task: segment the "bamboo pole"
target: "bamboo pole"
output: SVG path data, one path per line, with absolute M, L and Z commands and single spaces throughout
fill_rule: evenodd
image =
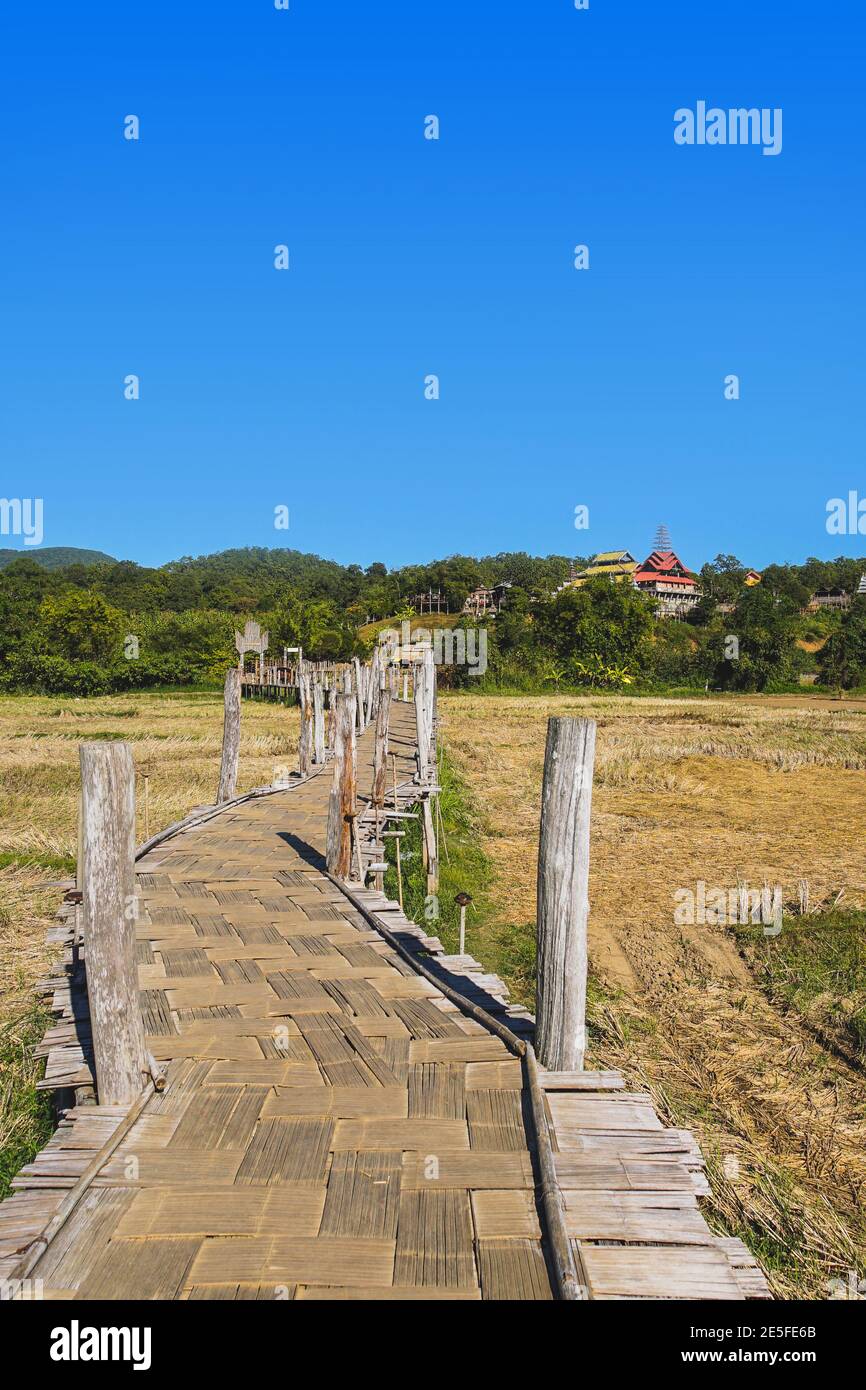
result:
M 365 694 L 365 724 L 369 725 L 372 720 L 378 694 L 380 655 L 379 648 L 375 647 L 370 665 L 366 671 L 367 688 Z
M 431 799 L 429 795 L 424 795 L 421 802 L 424 854 L 424 858 L 427 875 L 427 895 L 434 895 L 438 892 L 439 876 L 438 853 L 431 806 Z
M 333 787 L 330 793 L 327 832 L 327 865 L 330 872 L 343 879 L 348 878 L 351 870 L 354 823 L 356 808 L 355 734 L 356 696 L 341 694 L 337 696 L 336 729 Z
M 310 676 L 305 669 L 299 666 L 298 682 L 301 716 L 299 743 L 299 771 L 302 776 L 308 776 L 312 764 L 313 754 L 313 711 L 310 684 Z
M 334 673 L 333 680 L 329 690 L 327 733 L 327 744 L 328 752 L 333 754 L 335 741 L 336 729 L 336 706 L 337 694 L 336 673 Z
M 381 694 L 375 730 L 373 778 L 371 793 L 371 801 L 378 807 L 384 807 L 385 801 L 387 770 L 388 738 L 391 700 L 390 693 L 384 690 Z
M 536 1045 L 540 1063 L 553 1072 L 584 1069 L 590 818 L 596 730 L 595 721 L 573 718 L 549 719 L 543 781 L 538 871 Z
M 360 659 L 356 657 L 353 659 L 354 677 L 354 690 L 356 697 L 356 715 L 357 729 L 359 733 L 363 731 L 364 709 L 364 693 L 363 670 Z
M 419 684 L 416 678 L 414 694 L 414 702 L 416 726 L 416 752 L 418 767 L 416 780 L 422 785 L 426 785 L 428 772 L 426 722 L 424 695 L 424 684 L 423 677 Z
M 325 728 L 323 698 L 323 688 L 320 678 L 315 678 L 313 686 L 313 727 L 314 759 L 316 764 L 321 766 L 325 761 Z

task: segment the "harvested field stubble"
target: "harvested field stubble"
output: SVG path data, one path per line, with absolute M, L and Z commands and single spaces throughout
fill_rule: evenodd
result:
M 0 697 L 0 1040 L 18 1037 L 33 1011 L 32 989 L 50 961 L 45 935 L 63 894 L 59 888 L 47 886 L 73 874 L 76 849 L 79 783 L 79 741 L 107 738 L 129 739 L 137 772 L 137 840 L 145 839 L 143 778 L 147 774 L 150 834 L 183 817 L 195 806 L 213 801 L 218 783 L 223 719 L 222 694 L 190 692 L 178 695 L 139 694 L 92 699 L 65 697 Z M 297 768 L 298 710 L 271 704 L 245 701 L 242 712 L 242 735 L 238 793 L 273 780 L 276 767 Z M 21 1091 L 15 1076 L 4 1077 L 0 1092 L 0 1145 L 20 1130 Z M 21 1064 L 19 1079 L 27 1082 L 33 1066 Z
M 823 1047 L 795 1013 L 773 1005 L 742 956 L 734 933 L 724 924 L 676 924 L 674 892 L 709 887 L 780 885 L 785 902 L 797 902 L 799 881 L 808 879 L 812 903 L 829 902 L 840 893 L 852 907 L 866 901 L 863 824 L 866 820 L 866 711 L 750 698 L 680 700 L 574 697 L 441 696 L 440 707 L 448 749 L 483 814 L 483 846 L 493 865 L 489 942 L 534 932 L 535 872 L 546 723 L 550 715 L 592 716 L 599 724 L 593 808 L 590 938 L 594 1059 L 649 1085 L 672 1122 L 693 1127 L 709 1160 L 715 1216 L 725 1228 L 743 1236 L 763 1261 L 780 1296 L 828 1297 L 828 1280 L 862 1266 L 866 1256 L 864 1126 L 866 1082 L 865 1074 Z

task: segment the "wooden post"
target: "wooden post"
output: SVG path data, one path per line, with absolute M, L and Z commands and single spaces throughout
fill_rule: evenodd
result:
M 356 696 L 342 694 L 337 696 L 334 778 L 330 794 L 327 833 L 327 865 L 330 872 L 341 878 L 349 878 L 352 860 L 352 845 L 356 804 L 355 740 Z
M 408 702 L 408 682 L 409 678 L 408 674 L 408 670 L 403 672 L 402 696 L 403 702 Z
M 396 863 L 398 887 L 398 898 L 401 911 L 403 911 L 403 889 L 402 876 L 401 857 L 400 836 L 398 835 L 395 840 L 396 848 Z
M 337 695 L 336 672 L 333 677 L 333 682 L 330 687 L 329 693 L 328 712 L 327 735 L 327 748 L 329 753 L 333 754 L 336 734 L 336 705 Z
M 424 857 L 427 876 L 427 895 L 434 895 L 438 892 L 439 880 L 438 853 L 433 822 L 430 795 L 424 795 L 421 801 Z
M 224 722 L 221 767 L 217 799 L 218 804 L 232 800 L 236 793 L 240 745 L 240 724 L 241 678 L 237 668 L 232 668 L 226 673 L 224 692 Z
M 80 745 L 83 818 L 83 899 L 87 985 L 99 1104 L 126 1105 L 140 1097 L 148 1067 L 138 989 L 135 938 L 136 904 L 134 866 L 135 828 L 135 771 L 129 744 L 110 741 Z
M 378 693 L 380 656 L 378 646 L 374 650 L 370 665 L 367 669 L 367 684 L 365 706 L 365 721 L 367 725 L 371 722 Z
M 372 803 L 378 807 L 383 807 L 385 802 L 387 767 L 388 737 L 391 697 L 389 692 L 385 691 L 381 693 L 375 732 L 373 780 L 371 795 Z
M 541 1065 L 556 1072 L 584 1069 L 590 821 L 596 726 L 594 721 L 569 717 L 549 719 L 543 781 L 537 889 L 537 944 L 536 1049 Z
M 79 790 L 77 840 L 76 881 L 76 888 L 80 893 L 83 889 L 84 832 L 83 792 Z
M 363 681 L 362 666 L 359 658 L 353 658 L 354 678 L 354 690 L 356 698 L 356 716 L 358 733 L 363 731 L 363 718 L 364 708 L 363 689 L 364 691 Z
M 465 932 L 466 912 L 467 906 L 471 904 L 472 900 L 471 895 L 462 890 L 455 896 L 455 903 L 459 906 L 460 910 L 459 943 L 459 956 L 465 955 Z
M 325 761 L 325 730 L 323 696 L 323 689 L 320 679 L 315 679 L 313 689 L 314 756 L 316 764 L 321 766 Z
M 437 681 L 434 654 L 432 648 L 425 653 L 425 704 L 428 756 L 428 761 L 434 764 L 436 760 L 435 737 L 435 732 L 437 713 Z
M 309 774 L 313 756 L 313 711 L 309 675 L 303 667 L 299 667 L 298 680 L 299 695 L 301 711 L 301 721 L 299 743 L 299 770 L 301 777 Z
M 426 783 L 428 769 L 426 719 L 424 700 L 424 684 L 422 678 L 419 682 L 420 668 L 416 666 L 415 671 L 415 679 L 414 700 L 416 724 L 416 743 L 418 766 L 418 780 L 422 785 Z

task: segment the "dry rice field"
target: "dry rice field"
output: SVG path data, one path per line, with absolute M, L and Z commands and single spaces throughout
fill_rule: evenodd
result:
M 781 885 L 786 902 L 797 899 L 800 880 L 808 880 L 811 902 L 866 903 L 866 711 L 862 705 L 793 698 L 777 701 L 746 697 L 704 700 L 441 696 L 444 740 L 476 800 L 483 843 L 493 867 L 491 934 L 533 930 L 540 793 L 547 720 L 550 715 L 581 715 L 598 720 L 592 835 L 590 950 L 594 987 L 594 1062 L 622 1067 L 635 1082 L 649 1085 L 668 1121 L 694 1128 L 709 1160 L 715 1219 L 745 1238 L 765 1260 L 777 1295 L 828 1298 L 828 1281 L 862 1265 L 866 1252 L 863 1206 L 866 1177 L 866 1077 L 819 1044 L 804 1022 L 769 1005 L 725 926 L 676 926 L 674 892 L 701 882 L 714 887 Z
M 61 897 L 58 890 L 45 886 L 68 876 L 69 870 L 62 867 L 30 867 L 5 861 L 12 854 L 49 863 L 76 854 L 79 775 L 78 743 L 83 740 L 116 737 L 130 741 L 137 772 L 137 827 L 139 843 L 145 838 L 144 777 L 148 779 L 148 829 L 151 834 L 186 815 L 194 806 L 214 801 L 218 782 L 222 732 L 222 695 L 214 693 L 140 694 L 90 699 L 63 697 L 0 697 L 0 866 L 0 1027 L 29 1004 L 32 988 L 48 960 L 44 935 Z M 276 767 L 297 767 L 298 711 L 267 703 L 245 702 L 243 710 L 239 793 L 273 780 Z

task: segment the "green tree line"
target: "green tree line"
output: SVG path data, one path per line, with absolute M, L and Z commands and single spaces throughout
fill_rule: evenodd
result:
M 701 571 L 702 600 L 686 622 L 657 618 L 651 601 L 630 586 L 599 578 L 579 588 L 561 586 L 582 557 L 533 557 L 521 552 L 477 558 L 459 556 L 390 571 L 382 564 L 344 566 L 296 551 L 249 549 L 178 561 L 155 570 L 120 561 L 45 569 L 30 557 L 16 559 L 0 572 L 0 689 L 89 694 L 148 686 L 217 683 L 235 660 L 234 630 L 252 616 L 270 631 L 270 654 L 300 644 L 312 659 L 345 659 L 370 647 L 362 631 L 367 621 L 411 615 L 413 596 L 431 589 L 442 594 L 457 624 L 468 625 L 458 614 L 468 593 L 480 584 L 510 583 L 506 605 L 497 617 L 486 620 L 489 668 L 483 678 L 461 669 L 441 673 L 447 682 L 527 690 L 589 686 L 612 689 L 677 687 L 746 690 L 786 689 L 810 671 L 825 685 L 851 690 L 866 683 L 866 597 L 855 597 L 848 612 L 803 613 L 811 594 L 824 588 L 856 591 L 866 558 L 768 566 L 756 587 L 745 585 L 746 569 L 734 556 L 720 555 Z

